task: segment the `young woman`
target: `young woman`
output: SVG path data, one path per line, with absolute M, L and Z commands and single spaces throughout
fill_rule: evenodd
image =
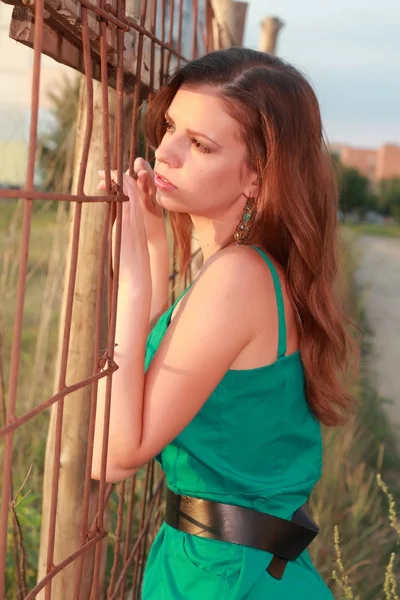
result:
M 124 175 L 124 189 L 131 201 L 124 205 L 115 360 L 119 366 L 113 377 L 106 478 L 110 483 L 126 479 L 155 456 L 165 471 L 168 487 L 166 519 L 150 551 L 143 587 L 143 600 L 328 600 L 333 596 L 311 562 L 307 547 L 319 530 L 303 508 L 322 473 L 321 423 L 332 427 L 343 423 L 353 410 L 353 401 L 340 383 L 350 347 L 334 292 L 337 267 L 336 247 L 338 195 L 332 162 L 324 144 L 318 101 L 309 83 L 299 71 L 277 58 L 245 48 L 233 48 L 208 54 L 181 67 L 158 93 L 148 110 L 146 132 L 155 153 L 154 181 L 150 166 L 139 158 L 135 164 L 137 181 Z M 194 281 L 167 311 L 168 263 L 165 229 L 161 208 L 169 211 L 183 273 L 189 262 L 193 228 L 200 244 L 205 262 Z M 103 379 L 99 388 L 92 475 L 99 479 L 103 429 L 105 384 Z M 148 336 L 149 323 L 157 321 Z

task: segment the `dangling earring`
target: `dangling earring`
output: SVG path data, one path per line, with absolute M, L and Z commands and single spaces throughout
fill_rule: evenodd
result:
M 235 245 L 239 245 L 249 237 L 251 229 L 251 219 L 253 215 L 253 210 L 254 198 L 248 197 L 244 194 L 243 194 L 247 201 L 243 211 L 243 214 L 237 229 L 235 233 L 234 232 Z

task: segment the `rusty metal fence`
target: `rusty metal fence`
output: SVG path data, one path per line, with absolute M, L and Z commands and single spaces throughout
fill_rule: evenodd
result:
M 10 35 L 33 49 L 30 135 L 25 189 L 2 189 L 0 196 L 8 201 L 23 198 L 23 218 L 20 245 L 20 257 L 6 417 L 0 436 L 4 444 L 0 524 L 0 599 L 5 597 L 5 557 L 10 556 L 13 539 L 8 535 L 9 523 L 15 511 L 12 501 L 12 469 L 14 432 L 56 405 L 56 426 L 55 433 L 45 572 L 32 589 L 28 589 L 24 579 L 25 562 L 23 544 L 19 544 L 14 559 L 18 588 L 14 597 L 30 599 L 37 597 L 64 600 L 84 598 L 139 599 L 146 554 L 162 518 L 163 498 L 163 479 L 154 461 L 144 472 L 118 486 L 117 508 L 110 509 L 109 502 L 116 489 L 102 480 L 98 485 L 97 507 L 94 512 L 90 510 L 91 486 L 90 469 L 96 405 L 97 381 L 107 376 L 111 382 L 115 366 L 113 359 L 116 313 L 118 271 L 109 283 L 107 350 L 101 349 L 101 322 L 104 306 L 107 266 L 110 259 L 109 243 L 113 219 L 117 222 L 116 257 L 120 247 L 122 203 L 126 198 L 107 176 L 107 195 L 85 194 L 85 182 L 90 146 L 93 141 L 93 93 L 94 79 L 102 83 L 102 127 L 103 167 L 106 173 L 117 168 L 120 185 L 127 158 L 131 173 L 138 148 L 138 111 L 143 100 L 150 97 L 164 80 L 167 73 L 182 62 L 214 48 L 216 20 L 209 0 L 146 0 L 132 5 L 128 0 L 64 0 L 56 2 L 52 0 L 6 0 L 15 6 Z M 43 400 L 24 414 L 18 413 L 17 392 L 33 205 L 39 200 L 71 203 L 75 207 L 60 360 L 57 366 L 58 388 L 55 394 Z M 74 193 L 43 192 L 35 186 L 35 167 L 38 137 L 39 87 L 43 52 L 84 74 L 86 107 L 82 150 L 78 159 L 78 174 Z M 85 204 L 101 202 L 105 206 L 98 274 L 93 370 L 82 381 L 66 381 L 75 285 L 77 271 L 82 210 Z M 64 407 L 72 393 L 87 387 L 91 387 L 91 402 L 79 544 L 63 559 L 56 564 L 54 550 L 57 539 L 58 490 L 63 442 L 62 433 Z M 73 595 L 53 595 L 55 577 L 73 564 Z M 116 106 L 114 140 L 111 145 L 109 93 L 110 87 L 116 91 Z M 110 539 L 105 516 L 108 510 L 114 510 L 115 518 L 111 559 L 107 546 Z M 131 129 L 127 132 L 124 123 L 124 100 L 131 94 L 133 115 Z M 24 532 L 17 520 L 17 540 L 23 540 Z M 106 432 L 111 389 L 109 384 L 106 413 Z M 81 590 L 90 572 L 89 592 Z M 109 564 L 106 576 L 106 556 Z M 103 450 L 103 468 L 106 455 Z

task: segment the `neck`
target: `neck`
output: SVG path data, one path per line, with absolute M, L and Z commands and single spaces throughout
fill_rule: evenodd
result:
M 194 229 L 194 237 L 198 242 L 203 253 L 204 263 L 214 254 L 220 249 L 227 239 L 233 240 L 233 236 L 237 228 L 240 218 L 236 210 L 229 215 L 226 214 L 221 217 L 212 218 L 196 215 L 190 215 Z

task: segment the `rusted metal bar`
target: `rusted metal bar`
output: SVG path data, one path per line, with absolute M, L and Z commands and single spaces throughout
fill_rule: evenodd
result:
M 161 23 L 161 41 L 165 44 L 165 26 L 166 4 L 166 0 L 161 0 L 161 17 L 160 15 Z M 158 88 L 164 84 L 165 54 L 165 48 L 161 47 L 160 66 Z
M 131 140 L 130 145 L 129 174 L 133 176 L 133 167 L 136 150 L 137 125 L 140 96 L 140 86 L 136 85 L 134 91 L 133 111 L 132 120 Z M 144 37 L 142 33 L 139 36 L 136 69 L 138 79 L 141 79 L 143 53 Z M 144 25 L 146 20 L 147 8 L 147 0 L 142 0 L 141 5 L 140 25 Z
M 82 194 L 65 194 L 53 192 L 49 192 L 34 190 L 29 190 L 25 189 L 19 190 L 2 188 L 0 191 L 0 199 L 18 199 L 23 198 L 35 200 L 63 201 L 68 202 L 94 202 L 96 203 L 122 201 L 127 201 L 130 199 L 121 192 L 114 195 L 101 195 L 93 196 Z
M 65 386 L 72 319 L 72 314 L 78 256 L 81 218 L 82 214 L 82 203 L 77 203 L 74 219 L 74 226 L 72 248 L 71 267 L 68 290 L 66 313 L 66 322 L 60 369 L 59 384 L 60 389 Z M 85 136 L 77 187 L 77 192 L 82 195 L 87 164 L 93 121 L 93 85 L 91 67 L 87 9 L 82 6 L 82 35 L 86 76 L 87 98 L 87 118 L 85 130 Z M 64 399 L 62 397 L 57 406 L 54 460 L 52 474 L 52 493 L 50 509 L 47 559 L 46 570 L 48 574 L 51 570 L 54 562 L 54 555 L 58 490 L 60 471 L 60 464 Z M 51 600 L 51 588 L 52 580 L 50 580 L 45 589 L 45 600 Z
M 173 42 L 174 22 L 174 18 L 175 0 L 170 0 L 169 26 L 169 39 L 168 43 L 169 47 L 172 47 Z M 166 68 L 165 69 L 166 74 L 168 74 L 170 70 L 171 53 L 172 52 L 168 51 Z
M 55 403 L 59 401 L 69 394 L 73 392 L 89 385 L 101 378 L 111 375 L 118 367 L 114 362 L 108 359 L 109 367 L 106 369 L 74 384 L 69 386 L 66 386 L 57 393 L 28 412 L 23 416 L 18 418 L 14 416 L 14 418 L 9 420 L 10 422 L 0 430 L 0 439 L 29 421 L 40 413 L 49 408 Z
M 124 34 L 121 30 L 117 32 L 117 55 L 118 62 L 117 75 L 117 99 L 116 132 L 114 140 L 114 158 L 117 162 L 117 179 L 119 189 L 123 189 L 123 111 L 124 89 L 123 54 L 124 44 Z M 122 225 L 122 205 L 118 204 L 117 209 L 116 230 L 114 279 L 112 283 L 112 295 L 111 318 L 108 346 L 113 348 L 115 342 L 116 320 L 116 314 L 120 260 L 120 256 Z M 107 382 L 104 415 L 104 422 L 102 456 L 100 486 L 98 511 L 99 509 L 98 527 L 103 529 L 103 514 L 104 508 L 103 501 L 107 456 L 108 437 L 110 418 L 112 380 L 109 376 Z M 91 598 L 93 600 L 98 599 L 99 589 L 100 563 L 102 548 L 99 544 L 96 548 Z M 118 15 L 122 15 L 125 8 L 125 0 L 121 0 L 118 4 Z M 113 359 L 113 349 L 111 355 Z
M 103 126 L 103 140 L 105 181 L 107 191 L 111 191 L 110 160 L 109 113 L 107 69 L 106 22 L 101 20 L 100 27 L 101 73 L 102 81 L 102 104 Z M 91 489 L 91 467 L 93 452 L 93 445 L 98 386 L 96 381 L 92 387 L 90 419 L 89 420 L 88 443 L 83 504 L 81 534 L 80 539 L 82 545 L 85 541 L 88 535 L 89 498 Z M 110 227 L 111 209 L 111 203 L 108 203 L 104 218 L 104 222 L 102 235 L 101 254 L 98 277 L 98 289 L 96 305 L 96 327 L 94 357 L 98 357 L 100 345 L 101 323 L 103 294 L 108 232 Z M 76 574 L 74 593 L 74 600 L 79 600 L 79 593 L 83 567 L 84 555 L 81 555 Z M 95 373 L 99 370 L 99 365 L 95 358 L 93 368 Z M 104 9 L 105 1 L 100 0 L 100 7 Z
M 32 206 L 32 200 L 25 199 L 22 232 L 22 236 L 17 295 L 10 370 L 9 397 L 7 416 L 9 422 L 15 420 L 18 376 L 22 329 L 22 323 L 26 285 Z M 37 141 L 39 102 L 39 92 L 41 57 L 43 34 L 43 22 L 44 0 L 37 0 L 35 14 L 38 25 L 35 32 L 35 36 L 32 85 L 30 135 L 29 142 L 26 187 L 29 192 L 34 186 L 34 169 Z M 4 451 L 2 487 L 2 502 L 0 516 L 0 594 L 3 590 L 5 581 L 5 567 L 7 547 L 7 529 L 11 482 L 11 468 L 13 444 L 13 430 L 6 435 Z
M 150 503 L 153 496 L 154 478 L 154 461 L 151 461 L 147 468 L 148 468 L 148 474 L 146 490 L 145 491 L 143 504 L 144 506 L 144 517 L 145 519 L 148 512 L 148 507 Z M 148 540 L 148 536 L 144 536 L 143 539 L 140 551 L 139 568 L 139 583 L 137 589 L 137 594 L 140 599 L 141 594 L 141 590 L 143 579 L 144 569 L 146 557 L 147 545 Z M 145 520 L 142 525 L 142 527 L 144 526 Z
M 192 57 L 193 59 L 197 58 L 198 54 L 198 41 L 197 37 L 198 25 L 198 21 L 199 11 L 198 0 L 193 0 L 193 20 L 192 43 Z
M 84 545 L 79 548 L 78 550 L 62 561 L 58 565 L 54 565 L 52 569 L 29 593 L 24 600 L 33 600 L 42 589 L 51 582 L 51 581 L 59 572 L 70 564 L 94 545 L 98 545 L 107 535 L 107 531 L 102 531 Z
M 180 66 L 181 62 L 180 57 L 181 53 L 182 31 L 183 9 L 183 0 L 179 0 L 179 10 L 178 31 L 177 42 L 178 62 L 178 66 Z
M 115 538 L 115 543 L 113 561 L 110 580 L 107 595 L 108 600 L 112 595 L 113 590 L 117 574 L 121 541 L 123 521 L 123 514 L 125 495 L 125 489 L 126 485 L 124 480 L 120 486 L 119 495 L 119 499 L 117 515 L 117 524 Z
M 136 475 L 134 475 L 131 480 L 129 503 L 127 514 L 127 520 L 125 538 L 125 546 L 123 560 L 123 564 L 125 565 L 129 557 L 129 553 L 132 533 L 133 513 L 135 505 L 135 493 Z M 125 596 L 126 578 L 126 572 L 122 577 L 120 596 L 120 600 L 124 600 Z
M 143 521 L 141 529 L 135 544 L 131 551 L 130 555 L 123 568 L 118 581 L 117 581 L 114 593 L 109 600 L 116 600 L 118 591 L 124 577 L 134 558 L 136 553 L 138 552 L 143 539 L 148 530 L 150 523 L 152 515 L 153 508 L 158 496 L 162 491 L 162 487 L 164 483 L 164 478 L 161 478 L 157 485 L 156 489 L 149 503 L 148 507 L 148 511 L 147 518 Z M 135 580 L 134 578 L 133 589 L 135 589 Z

